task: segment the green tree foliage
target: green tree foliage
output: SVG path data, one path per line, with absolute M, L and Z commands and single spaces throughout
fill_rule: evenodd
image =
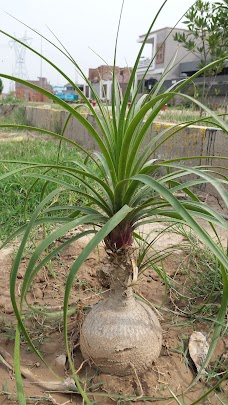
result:
M 228 0 L 224 0 L 221 2 L 210 3 L 209 1 L 197 0 L 195 4 L 188 11 L 185 16 L 186 20 L 184 21 L 190 33 L 176 33 L 174 37 L 175 41 L 181 43 L 186 49 L 190 51 L 199 58 L 199 69 L 205 66 L 210 62 L 214 61 L 227 55 L 228 45 L 228 21 L 227 17 L 228 7 Z M 207 72 L 207 75 L 214 75 L 220 72 L 224 66 L 224 62 L 220 63 Z
M 228 21 L 227 17 L 228 13 L 228 0 L 224 0 L 212 3 L 208 1 L 198 0 L 188 11 L 185 16 L 186 20 L 184 22 L 190 32 L 184 33 L 176 33 L 173 39 L 183 45 L 186 49 L 194 54 L 199 59 L 198 70 L 206 66 L 211 62 L 215 61 L 228 55 Z M 224 60 L 214 65 L 213 68 L 209 69 L 203 73 L 203 81 L 197 85 L 195 83 L 193 90 L 195 97 L 199 99 L 205 104 L 212 106 L 214 103 L 213 97 L 210 101 L 210 96 L 214 97 L 220 93 L 219 89 L 212 90 L 216 81 L 206 79 L 207 76 L 214 77 L 223 70 L 225 64 Z M 200 112 L 202 115 L 202 108 Z

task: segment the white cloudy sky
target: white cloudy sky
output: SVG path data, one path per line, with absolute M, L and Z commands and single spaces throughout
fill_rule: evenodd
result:
M 41 46 L 41 40 L 36 34 L 5 13 L 9 13 L 26 24 L 37 30 L 55 42 L 56 40 L 48 29 L 49 27 L 61 41 L 87 74 L 89 67 L 96 67 L 103 63 L 101 59 L 89 49 L 91 48 L 102 57 L 111 66 L 118 19 L 123 0 L 13 0 L 1 1 L 0 16 L 1 30 L 21 38 L 26 31 L 27 36 L 32 38 L 32 46 L 40 52 Z M 119 40 L 117 63 L 122 66 L 132 65 L 139 49 L 138 36 L 145 33 L 159 8 L 164 0 L 125 0 Z M 174 25 L 194 2 L 194 0 L 168 0 L 155 25 L 155 29 Z M 0 33 L 0 73 L 12 74 L 15 67 L 15 57 L 14 50 L 10 48 L 8 38 Z M 80 83 L 81 79 L 75 72 L 74 67 L 53 48 L 42 40 L 43 53 L 56 63 L 74 80 Z M 40 75 L 41 67 L 40 59 L 30 52 L 26 52 L 26 66 L 29 73 L 29 79 L 34 80 Z M 42 72 L 51 84 L 63 84 L 67 81 L 45 63 L 42 63 Z M 5 93 L 9 90 L 9 81 L 3 80 Z M 179 23 L 179 27 L 184 26 Z

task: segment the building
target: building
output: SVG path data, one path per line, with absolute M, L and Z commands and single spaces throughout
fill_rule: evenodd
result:
M 190 52 L 180 44 L 173 40 L 175 33 L 188 33 L 189 31 L 184 29 L 172 28 L 167 27 L 151 32 L 146 42 L 145 50 L 148 54 L 140 59 L 137 71 L 137 79 L 139 84 L 145 74 L 139 93 L 142 94 L 150 91 L 165 71 L 166 68 L 168 70 L 163 85 L 167 88 L 184 78 L 190 76 L 199 70 L 200 58 Z M 205 78 L 210 89 L 210 94 L 215 94 L 215 88 L 222 101 L 228 92 L 228 63 L 220 74 L 213 76 Z M 202 84 L 204 79 L 199 77 L 194 80 L 194 84 Z M 138 40 L 139 44 L 143 42 L 145 35 L 141 35 Z M 173 61 L 173 67 L 169 68 L 171 61 L 175 56 L 175 61 Z
M 112 90 L 113 70 L 113 66 L 102 65 L 96 68 L 90 68 L 88 78 L 92 85 L 95 91 L 99 98 L 106 101 L 110 101 L 112 96 Z M 123 94 L 125 93 L 131 72 L 131 68 L 125 67 L 122 68 L 117 66 L 115 68 L 115 75 L 118 81 Z M 93 99 L 94 98 L 91 90 L 88 85 L 85 85 L 85 93 L 86 97 Z
M 145 90 L 149 91 L 161 76 L 174 58 L 175 56 L 175 61 L 171 70 L 167 73 L 166 80 L 174 80 L 182 78 L 181 62 L 185 61 L 185 63 L 190 62 L 198 63 L 199 59 L 191 53 L 187 51 L 184 47 L 176 42 L 173 37 L 177 33 L 189 32 L 187 30 L 181 29 L 174 29 L 167 27 L 151 32 L 146 42 L 146 46 L 147 56 L 142 57 L 139 63 L 137 71 L 137 77 L 138 81 L 142 78 L 148 68 L 145 78 Z M 139 44 L 143 42 L 145 38 L 145 35 L 141 35 L 138 40 Z
M 49 98 L 41 93 L 23 84 L 16 82 L 15 85 L 15 96 L 17 99 L 21 99 L 26 101 L 37 102 L 45 102 L 49 101 Z M 39 77 L 38 80 L 28 81 L 28 82 L 43 88 L 44 89 L 52 93 L 53 93 L 52 86 L 48 83 L 46 78 L 42 77 Z

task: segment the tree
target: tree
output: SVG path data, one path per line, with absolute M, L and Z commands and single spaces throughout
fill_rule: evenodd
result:
M 3 83 L 1 78 L 0 80 L 0 95 L 2 93 L 3 89 Z
M 176 33 L 174 36 L 174 40 L 182 44 L 186 49 L 194 54 L 199 60 L 198 68 L 201 69 L 209 63 L 224 57 L 227 56 L 228 46 L 228 24 L 227 19 L 228 5 L 228 1 L 210 3 L 209 1 L 197 0 L 195 4 L 189 9 L 185 16 L 186 20 L 184 21 L 190 33 Z M 203 83 L 201 91 L 201 99 L 206 104 L 206 100 L 213 82 L 211 82 L 207 89 L 207 76 L 216 76 L 224 67 L 225 63 L 224 60 L 218 63 L 203 73 Z

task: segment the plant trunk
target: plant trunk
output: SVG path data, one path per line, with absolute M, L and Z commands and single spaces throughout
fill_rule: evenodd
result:
M 82 354 L 85 359 L 89 359 L 103 372 L 118 375 L 125 375 L 135 373 L 133 372 L 141 373 L 151 367 L 154 360 L 159 356 L 162 342 L 162 336 L 160 324 L 156 316 L 149 306 L 135 299 L 130 285 L 132 278 L 132 265 L 129 255 L 130 248 L 119 254 L 114 256 L 110 263 L 110 276 L 111 284 L 109 297 L 95 305 L 87 316 L 82 326 L 80 341 L 80 345 Z

